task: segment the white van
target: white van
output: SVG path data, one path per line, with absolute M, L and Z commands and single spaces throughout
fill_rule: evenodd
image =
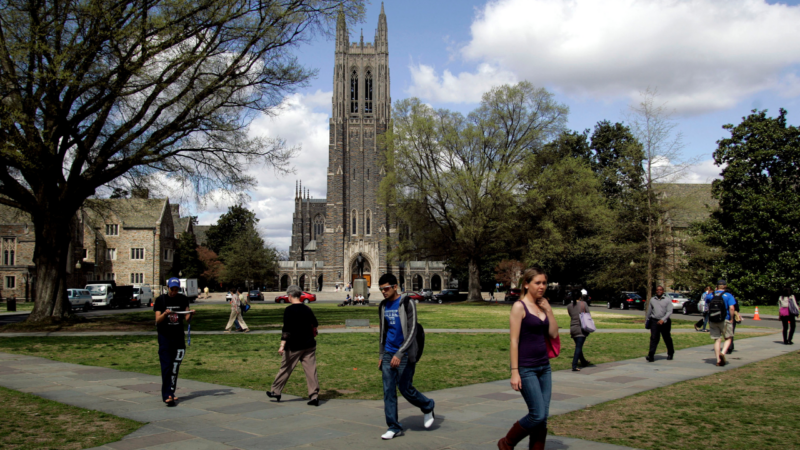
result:
M 85 312 L 92 309 L 92 295 L 88 290 L 84 289 L 67 289 L 67 296 L 73 309 L 80 309 Z
M 134 285 L 133 292 L 133 297 L 135 300 L 138 307 L 142 305 L 149 306 L 154 301 L 154 297 L 153 292 L 150 285 Z
M 194 303 L 199 294 L 198 284 L 197 279 L 180 279 L 181 286 L 180 293 L 184 295 L 188 298 L 190 303 Z

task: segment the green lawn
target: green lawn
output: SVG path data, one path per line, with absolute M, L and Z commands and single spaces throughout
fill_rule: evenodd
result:
M 34 303 L 32 302 L 26 302 L 18 300 L 16 304 L 16 311 L 32 311 Z M 0 305 L 0 313 L 10 312 L 7 310 L 7 304 L 4 300 Z
M 741 449 L 800 449 L 800 398 L 797 381 L 800 377 L 800 353 L 794 353 L 751 364 L 741 368 L 665 387 L 560 416 L 551 417 L 548 422 L 552 434 L 633 447 L 651 449 L 704 450 L 710 448 Z
M 280 357 L 277 353 L 280 335 L 202 335 L 194 336 L 180 371 L 182 378 L 260 390 L 268 390 L 279 367 Z M 423 392 L 509 378 L 508 334 L 465 334 L 429 333 L 426 337 L 426 347 L 415 377 L 415 386 Z M 66 362 L 105 367 L 154 375 L 160 375 L 156 339 L 152 337 L 87 337 L 0 338 L 0 352 L 32 355 Z M 382 396 L 381 378 L 378 371 L 377 334 L 323 334 L 318 337 L 318 369 L 323 398 L 345 398 L 378 399 Z M 595 364 L 645 356 L 648 346 L 649 334 L 596 334 L 587 339 L 584 349 L 586 357 Z M 712 343 L 707 334 L 692 334 L 677 334 L 673 336 L 676 350 Z M 562 340 L 562 355 L 551 361 L 555 370 L 570 368 L 574 345 L 572 340 L 565 336 Z M 287 394 L 307 395 L 302 369 L 298 369 L 287 384 Z
M 758 306 L 759 314 L 779 316 L 779 309 L 777 305 L 771 305 L 769 306 Z M 740 312 L 743 314 L 754 314 L 755 310 L 755 306 L 740 306 Z
M 497 329 L 508 328 L 510 304 L 467 303 L 447 304 L 442 305 L 421 303 L 418 307 L 419 321 L 425 328 L 444 328 L 448 329 L 469 328 Z M 75 322 L 34 326 L 24 323 L 5 325 L 0 331 L 124 331 L 145 331 L 154 329 L 154 315 L 150 309 L 132 309 L 130 313 L 88 318 L 78 314 Z M 378 311 L 376 307 L 338 307 L 334 304 L 315 304 L 311 305 L 321 327 L 342 327 L 347 319 L 368 319 L 373 327 L 378 325 Z M 245 315 L 245 321 L 251 330 L 276 329 L 281 326 L 283 310 L 287 305 L 256 303 Z M 229 318 L 230 310 L 229 305 L 192 305 L 199 313 L 192 320 L 192 329 L 196 331 L 223 330 Z M 598 308 L 594 308 L 592 313 L 598 328 L 621 328 L 626 329 L 643 328 L 644 321 L 643 317 L 624 315 Z M 560 326 L 566 329 L 569 325 L 569 318 L 565 309 L 557 308 L 555 314 Z M 693 321 L 676 318 L 673 322 L 673 328 L 693 328 Z
M 110 442 L 115 442 L 144 425 L 138 422 L 95 411 L 74 407 L 32 395 L 11 390 L 0 387 L 0 402 L 3 406 L 3 416 L 0 422 L 0 449 L 80 449 L 100 446 Z

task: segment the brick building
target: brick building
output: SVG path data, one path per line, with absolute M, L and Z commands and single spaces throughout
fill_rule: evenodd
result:
M 376 288 L 379 275 L 389 272 L 397 274 L 401 284 L 418 282 L 421 287 L 440 289 L 448 284 L 449 275 L 441 262 L 412 261 L 388 266 L 386 243 L 398 233 L 384 208 L 378 201 L 378 187 L 385 174 L 383 150 L 379 144 L 379 136 L 385 133 L 390 119 L 391 106 L 387 19 L 382 6 L 373 43 L 365 43 L 362 35 L 359 42 L 352 42 L 342 13 L 338 19 L 335 45 L 332 114 L 329 124 L 329 157 L 326 198 L 313 199 L 300 183 L 296 190 L 289 261 L 281 261 L 279 277 L 281 289 L 293 283 L 310 290 L 333 290 L 335 285 L 352 281 L 355 277 L 356 259 L 360 253 L 365 260 L 364 275 L 371 287 Z

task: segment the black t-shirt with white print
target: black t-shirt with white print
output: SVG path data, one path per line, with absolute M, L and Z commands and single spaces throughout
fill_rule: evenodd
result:
M 184 338 L 184 329 L 183 324 L 185 315 L 181 314 L 168 314 L 168 318 L 157 324 L 157 333 L 171 340 L 182 341 Z M 171 311 L 185 311 L 189 309 L 189 301 L 187 297 L 182 294 L 178 294 L 171 298 L 168 294 L 163 294 L 155 300 L 153 310 L 162 312 Z

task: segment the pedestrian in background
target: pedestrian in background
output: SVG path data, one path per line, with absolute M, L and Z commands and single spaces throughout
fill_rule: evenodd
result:
M 547 420 L 552 389 L 552 374 L 547 347 L 547 339 L 558 339 L 558 326 L 551 307 L 544 295 L 547 288 L 547 275 L 541 268 L 529 268 L 523 273 L 520 300 L 513 304 L 510 315 L 510 337 L 511 387 L 517 391 L 521 391 L 529 411 L 527 415 L 515 423 L 505 436 L 498 443 L 498 449 L 503 450 L 512 449 L 527 436 L 530 436 L 529 449 L 544 450 L 547 436 Z
M 665 295 L 663 286 L 657 286 L 656 291 L 656 295 L 650 299 L 645 316 L 646 320 L 650 320 L 650 329 L 651 333 L 649 354 L 645 359 L 649 362 L 654 362 L 654 357 L 659 343 L 662 336 L 667 349 L 668 355 L 667 360 L 672 360 L 674 356 L 674 348 L 671 333 L 671 321 L 670 317 L 673 311 L 672 297 L 666 294 Z
M 281 341 L 278 353 L 282 355 L 281 366 L 270 390 L 266 392 L 267 396 L 280 402 L 282 390 L 299 361 L 302 365 L 306 379 L 309 397 L 308 406 L 319 406 L 319 385 L 315 358 L 316 346 L 315 336 L 318 323 L 312 309 L 301 301 L 302 291 L 298 286 L 294 285 L 287 288 L 287 296 L 291 304 L 284 309 L 283 322 Z
M 225 333 L 230 333 L 230 329 L 233 327 L 235 322 L 238 322 L 244 332 L 250 332 L 246 325 L 241 315 L 241 309 L 240 296 L 238 291 L 235 291 L 232 296 L 232 299 L 230 304 L 231 308 L 231 312 L 228 323 L 225 328 Z
M 724 279 L 719 279 L 717 285 L 717 290 L 706 296 L 706 300 L 710 319 L 710 337 L 715 340 L 714 348 L 717 361 L 716 365 L 721 367 L 726 364 L 726 360 L 725 355 L 732 344 L 734 335 L 735 309 L 736 301 L 732 294 L 727 291 L 727 281 Z M 720 341 L 724 340 L 724 346 Z
M 579 362 L 583 368 L 592 364 L 584 358 L 583 347 L 588 334 L 585 334 L 581 326 L 580 315 L 583 311 L 588 313 L 587 295 L 581 295 L 581 291 L 575 290 L 572 294 L 572 301 L 567 308 L 570 319 L 570 334 L 575 344 L 575 349 L 573 357 L 572 366 L 572 371 L 580 371 Z
M 793 345 L 793 341 L 792 341 L 796 326 L 796 313 L 799 311 L 797 302 L 791 288 L 787 286 L 783 290 L 782 295 L 778 298 L 779 315 L 782 325 L 783 340 L 785 345 Z

